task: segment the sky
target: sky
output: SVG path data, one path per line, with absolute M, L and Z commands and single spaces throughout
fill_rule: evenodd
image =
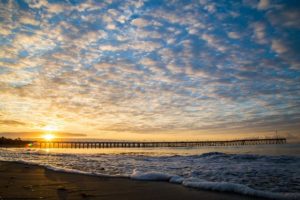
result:
M 122 0 L 90 1 L 70 0 L 63 1 L 15 0 L 0 0 L 0 136 L 28 138 L 37 137 L 42 133 L 48 131 L 56 132 L 59 137 L 128 140 L 215 140 L 257 137 L 272 137 L 278 129 L 278 135 L 285 137 L 292 141 L 300 141 L 300 0 L 249 0 L 237 1 L 217 0 L 154 0 L 128 1 Z

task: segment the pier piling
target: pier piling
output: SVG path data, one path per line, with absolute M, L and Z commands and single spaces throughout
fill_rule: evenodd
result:
M 213 146 L 238 146 L 251 145 L 274 144 L 286 144 L 286 138 L 272 138 L 270 139 L 249 139 L 239 140 L 217 141 L 192 141 L 170 142 L 59 142 L 55 141 L 51 142 L 47 141 L 41 141 L 33 143 L 32 147 L 41 148 L 138 148 L 161 147 L 190 147 Z

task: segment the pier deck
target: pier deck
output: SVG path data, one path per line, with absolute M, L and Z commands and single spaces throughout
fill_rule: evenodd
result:
M 286 138 L 274 138 L 272 139 L 249 139 L 239 140 L 217 141 L 192 141 L 170 142 L 106 142 L 64 142 L 54 141 L 48 142 L 46 141 L 34 142 L 31 147 L 42 148 L 143 148 L 166 147 L 190 147 L 213 146 L 235 146 L 250 145 L 273 144 L 286 144 Z

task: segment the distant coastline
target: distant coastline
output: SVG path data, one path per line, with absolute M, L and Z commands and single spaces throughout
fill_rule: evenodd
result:
M 30 144 L 34 142 L 34 141 L 25 140 L 21 140 L 20 138 L 13 139 L 4 137 L 1 137 L 0 140 L 0 147 L 25 147 Z

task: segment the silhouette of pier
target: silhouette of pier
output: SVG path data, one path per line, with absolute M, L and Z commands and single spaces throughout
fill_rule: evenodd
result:
M 32 144 L 32 147 L 43 148 L 143 148 L 166 147 L 191 147 L 214 146 L 236 146 L 251 145 L 274 144 L 286 144 L 286 138 L 272 138 L 270 139 L 247 139 L 239 140 L 217 141 L 192 141 L 170 142 L 106 142 L 108 141 L 102 142 L 76 142 L 42 141 L 36 142 Z

